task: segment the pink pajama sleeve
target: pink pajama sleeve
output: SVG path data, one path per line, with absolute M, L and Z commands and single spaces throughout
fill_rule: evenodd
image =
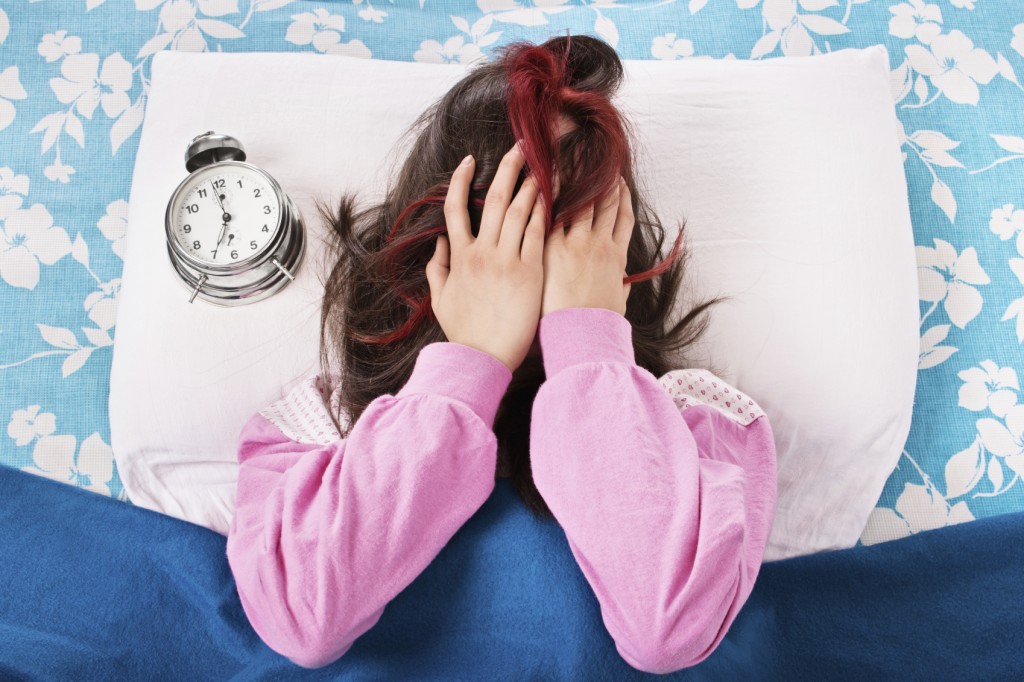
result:
M 625 661 L 642 670 L 664 673 L 700 662 L 718 645 L 753 587 L 775 511 L 775 445 L 766 416 L 752 400 L 705 370 L 675 370 L 658 379 L 634 363 L 629 321 L 610 310 L 572 307 L 542 317 L 539 331 L 547 377 L 534 402 L 531 430 L 531 457 L 535 481 L 565 532 L 571 550 L 598 599 L 604 623 Z M 307 439 L 295 434 L 317 418 L 302 411 L 272 422 L 273 409 L 253 416 L 240 433 L 236 507 L 227 542 L 227 555 L 243 608 L 255 631 L 272 648 L 302 667 L 321 667 L 338 659 L 378 621 L 387 603 L 413 581 L 488 498 L 494 487 L 497 442 L 492 429 L 497 408 L 511 380 L 511 371 L 489 354 L 455 343 L 433 343 L 422 349 L 408 383 L 395 395 L 381 396 L 369 405 L 346 439 L 326 437 Z
M 386 605 L 421 573 L 460 528 L 490 496 L 495 484 L 497 441 L 492 429 L 497 409 L 513 373 L 491 354 L 456 343 L 438 342 L 423 347 L 407 384 L 394 395 L 382 395 L 372 402 L 356 422 L 348 438 L 306 443 L 290 437 L 259 412 L 241 430 L 238 453 L 239 469 L 235 511 L 227 540 L 227 555 L 244 611 L 255 631 L 268 646 L 304 668 L 322 667 L 338 659 L 380 618 Z M 297 413 L 296 420 L 310 419 L 309 414 Z
M 776 452 L 769 420 L 753 399 L 705 370 L 674 370 L 659 378 L 635 364 L 629 321 L 614 311 L 591 308 L 570 308 L 549 313 L 540 320 L 539 334 L 547 378 L 535 398 L 531 419 L 531 461 L 535 483 L 567 536 L 568 545 L 599 602 L 602 619 L 621 656 L 636 669 L 661 674 L 698 664 L 717 647 L 754 587 L 774 516 L 776 499 Z

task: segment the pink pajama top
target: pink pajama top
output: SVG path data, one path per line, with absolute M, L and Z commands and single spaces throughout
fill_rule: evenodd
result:
M 531 418 L 530 455 L 535 483 L 565 534 L 572 553 L 599 603 L 602 619 L 622 658 L 638 670 L 664 674 L 700 663 L 718 646 L 754 586 L 775 512 L 777 475 L 773 434 L 766 415 L 752 398 L 704 369 L 675 369 L 658 378 L 635 364 L 629 320 L 616 312 L 597 308 L 570 308 L 549 313 L 539 321 L 539 339 L 547 378 L 534 399 Z M 345 440 L 331 424 L 318 376 L 292 390 L 289 395 L 253 416 L 240 432 L 236 508 L 227 541 L 227 555 L 244 611 L 254 629 L 267 645 L 303 668 L 321 667 L 338 659 L 380 618 L 386 605 L 422 572 L 458 530 L 483 505 L 495 487 L 497 441 L 492 429 L 497 409 L 513 374 L 490 354 L 455 342 L 436 342 L 422 348 L 408 382 L 394 395 L 383 395 L 371 402 Z

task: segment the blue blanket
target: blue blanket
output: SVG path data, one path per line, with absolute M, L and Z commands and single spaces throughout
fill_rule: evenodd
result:
M 225 555 L 225 538 L 204 528 L 87 491 L 0 466 L 0 586 L 0 678 L 59 680 L 341 679 L 622 680 L 656 678 L 633 670 L 620 659 L 601 622 L 598 604 L 573 559 L 559 525 L 532 518 L 503 478 L 490 498 L 413 583 L 387 606 L 381 619 L 340 661 L 316 671 L 299 668 L 265 646 L 249 625 L 239 601 Z M 1013 513 L 925 532 L 895 541 L 765 564 L 752 595 L 719 648 L 701 664 L 661 679 L 697 680 L 890 679 L 1020 679 L 1024 673 L 1024 513 Z

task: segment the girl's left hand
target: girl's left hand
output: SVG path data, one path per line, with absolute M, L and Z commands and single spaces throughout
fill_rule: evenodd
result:
M 543 257 L 544 282 L 543 287 L 541 317 L 557 310 L 574 307 L 604 308 L 624 315 L 631 284 L 621 282 L 626 275 L 627 251 L 635 223 L 629 190 L 621 176 L 619 184 L 597 203 L 580 215 L 567 231 L 557 225 L 546 239 Z

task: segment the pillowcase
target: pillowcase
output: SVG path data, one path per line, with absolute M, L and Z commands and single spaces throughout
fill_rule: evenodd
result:
M 626 80 L 616 98 L 638 138 L 637 177 L 667 231 L 666 252 L 683 217 L 693 252 L 678 315 L 712 295 L 733 298 L 712 308 L 709 328 L 695 348 L 696 362 L 757 399 L 771 421 L 778 451 L 779 486 L 776 518 L 764 559 L 770 560 L 855 545 L 909 434 L 917 372 L 919 311 L 913 238 L 885 48 L 879 45 L 812 56 L 751 61 L 696 59 L 672 62 L 625 60 Z M 343 191 L 358 191 L 363 206 L 379 199 L 412 140 L 401 134 L 425 108 L 457 82 L 472 66 L 389 61 L 304 53 L 196 53 L 165 51 L 154 56 L 150 94 L 134 170 L 110 388 L 111 443 L 124 485 L 133 503 L 227 534 L 233 512 L 239 430 L 252 415 L 282 397 L 318 368 L 320 299 L 330 263 L 323 261 L 325 232 L 313 199 L 335 203 Z M 268 170 L 292 197 L 306 221 L 309 251 L 295 281 L 268 299 L 247 306 L 220 308 L 190 297 L 169 266 L 162 224 L 167 201 L 186 173 L 183 154 L 192 137 L 210 129 L 240 138 L 252 163 Z

